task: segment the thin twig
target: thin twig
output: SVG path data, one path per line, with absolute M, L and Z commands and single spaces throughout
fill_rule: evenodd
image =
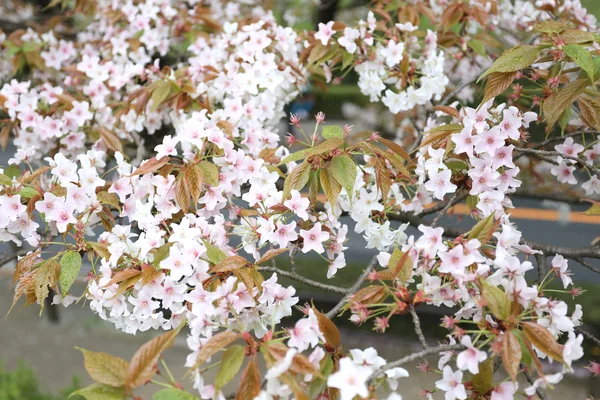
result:
M 456 203 L 456 199 L 458 198 L 459 192 L 461 192 L 461 190 L 456 190 L 453 196 L 452 197 L 444 207 L 436 216 L 432 222 L 430 227 L 435 227 L 443 215 L 445 215 L 450 208 Z
M 600 176 L 600 170 L 599 170 L 591 164 L 585 161 L 578 157 L 576 157 L 565 155 L 556 151 L 539 150 L 535 149 L 525 148 L 521 148 L 515 147 L 515 150 L 523 153 L 541 156 L 547 156 L 552 157 L 559 156 L 565 159 L 574 161 L 580 164 L 588 169 L 592 171 L 598 176 Z
M 449 204 L 452 206 L 457 204 L 463 200 L 468 196 L 468 192 L 463 191 L 459 196 L 455 196 L 447 202 L 440 202 L 433 206 L 423 210 L 420 214 L 422 216 L 432 214 L 442 210 Z
M 380 368 L 371 375 L 370 380 L 372 380 L 380 376 L 388 370 L 405 364 L 425 357 L 426 356 L 443 352 L 448 351 L 462 350 L 465 347 L 461 344 L 455 344 L 451 345 L 442 345 L 435 347 L 430 347 L 421 351 L 413 353 L 409 355 L 392 362 L 387 363 L 387 364 Z
M 569 257 L 571 258 L 578 263 L 591 270 L 592 271 L 600 274 L 600 269 L 596 267 L 595 267 L 581 258 L 577 258 Z
M 0 268 L 7 264 L 14 259 L 26 254 L 28 252 L 24 250 L 21 250 L 6 256 L 1 259 L 0 260 Z
M 371 272 L 374 268 L 378 261 L 376 256 L 374 256 L 366 268 L 363 272 L 355 282 L 353 286 L 347 290 L 346 294 L 330 311 L 325 314 L 328 318 L 331 318 L 337 314 L 352 295 L 356 293 L 360 288 Z
M 549 144 L 560 141 L 564 141 L 566 138 L 570 137 L 574 137 L 586 134 L 587 133 L 594 135 L 597 132 L 591 132 L 577 131 L 563 136 L 553 137 L 545 140 L 539 143 L 532 147 L 534 149 L 540 149 L 544 147 Z M 513 161 L 517 160 L 518 159 L 524 155 L 524 153 L 521 153 L 513 157 Z
M 542 281 L 546 274 L 546 256 L 543 252 L 540 254 L 536 254 L 535 256 L 537 264 L 538 278 L 538 282 L 542 282 Z
M 536 393 L 538 397 L 542 400 L 548 400 L 548 398 L 546 394 L 541 388 L 537 387 L 536 389 Z M 524 375 L 529 383 L 529 384 L 533 385 L 535 381 L 531 376 L 523 367 L 523 365 L 521 365 L 522 371 Z
M 587 331 L 581 328 L 575 328 L 575 331 L 582 334 L 584 337 L 592 341 L 593 342 L 598 346 L 600 346 L 600 339 L 594 336 L 594 335 Z
M 297 254 L 299 247 L 298 245 L 294 245 L 290 255 L 290 266 L 293 273 L 296 273 L 296 262 L 295 258 Z
M 439 105 L 446 105 L 453 97 L 459 93 L 465 88 L 476 82 L 478 78 L 478 76 L 475 77 L 475 78 L 469 81 L 466 81 L 462 83 L 443 98 Z
M 409 308 L 409 310 L 411 314 L 414 326 L 415 332 L 416 333 L 423 348 L 428 350 L 429 346 L 423 333 L 420 322 L 420 319 L 413 305 L 411 304 Z
M 351 288 L 347 289 L 332 285 L 330 285 L 307 278 L 296 273 L 280 269 L 276 267 L 268 266 L 262 266 L 264 267 L 259 267 L 259 271 L 273 272 L 277 274 L 297 281 L 316 288 L 326 291 L 342 294 L 346 294 L 350 292 Z

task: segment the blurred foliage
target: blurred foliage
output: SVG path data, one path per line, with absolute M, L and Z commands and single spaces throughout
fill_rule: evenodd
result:
M 0 360 L 0 400 L 63 400 L 69 397 L 69 394 L 76 390 L 80 387 L 78 377 L 73 377 L 71 385 L 63 390 L 56 396 L 42 393 L 36 376 L 32 368 L 27 365 L 23 362 L 19 362 L 18 366 L 14 369 L 9 371 L 5 369 L 3 364 Z M 83 400 L 82 396 L 74 396 L 69 399 L 76 400 Z

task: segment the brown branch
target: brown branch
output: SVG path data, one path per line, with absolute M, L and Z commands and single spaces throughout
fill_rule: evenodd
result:
M 338 287 L 339 286 L 330 285 L 310 279 L 296 273 L 280 269 L 276 267 L 268 266 L 264 266 L 257 269 L 260 271 L 273 272 L 285 277 L 292 279 L 305 284 L 325 291 L 342 294 L 346 294 L 350 292 L 351 288 L 347 289 Z
M 425 357 L 426 356 L 443 352 L 450 351 L 461 350 L 465 347 L 461 344 L 454 344 L 452 345 L 442 345 L 435 347 L 430 347 L 419 352 L 416 352 L 392 362 L 388 363 L 373 373 L 369 379 L 372 380 L 380 376 L 385 373 L 385 371 Z
M 435 227 L 443 215 L 445 215 L 449 209 L 451 207 L 455 204 L 460 201 L 459 191 L 460 192 L 461 192 L 460 188 L 459 190 L 456 190 L 453 196 L 436 216 L 432 222 L 430 226 Z
M 535 256 L 537 264 L 538 278 L 538 282 L 542 281 L 546 274 L 547 259 L 545 253 L 540 253 L 542 254 L 536 254 Z
M 448 204 L 450 204 L 450 207 L 455 205 L 459 203 L 465 199 L 468 195 L 468 192 L 464 192 L 459 196 L 453 196 L 449 201 L 445 202 L 441 202 L 429 208 L 423 210 L 420 214 L 422 216 L 432 214 L 442 210 L 447 207 Z
M 600 269 L 590 264 L 581 258 L 571 257 L 569 257 L 578 263 L 591 270 L 592 271 L 600 274 Z
M 559 156 L 565 159 L 574 161 L 579 164 L 592 171 L 598 176 L 600 176 L 600 170 L 599 170 L 591 164 L 578 157 L 576 157 L 565 155 L 556 151 L 539 150 L 535 149 L 525 148 L 521 148 L 515 147 L 515 150 L 524 153 L 539 156 L 554 157 Z
M 331 318 L 337 314 L 352 295 L 354 295 L 360 288 L 371 272 L 374 268 L 378 261 L 375 255 L 371 260 L 367 267 L 355 282 L 353 286 L 347 290 L 345 295 L 330 311 L 325 314 L 328 318 Z
M 16 252 L 6 256 L 1 259 L 0 260 L 0 268 L 7 264 L 14 259 L 18 258 L 18 257 L 26 254 L 28 252 L 25 250 L 20 250 Z
M 415 330 L 415 334 L 416 333 L 423 348 L 428 350 L 429 346 L 423 333 L 420 322 L 420 319 L 413 305 L 411 304 L 409 308 L 412 318 Z
M 523 365 L 521 365 L 522 371 L 524 375 L 529 383 L 529 384 L 533 385 L 535 381 L 528 372 L 524 369 Z M 537 396 L 542 400 L 548 400 L 548 398 L 546 394 L 542 389 L 538 387 L 536 391 Z
M 594 336 L 594 335 L 587 331 L 581 328 L 575 328 L 575 331 L 581 334 L 586 338 L 590 340 L 596 344 L 598 346 L 600 346 L 600 339 Z

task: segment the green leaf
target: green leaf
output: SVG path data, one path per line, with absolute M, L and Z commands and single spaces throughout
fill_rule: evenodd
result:
M 594 42 L 595 38 L 593 33 L 579 30 L 569 29 L 562 32 L 560 36 L 566 44 L 570 44 L 575 43 L 579 44 L 584 43 Z
M 95 383 L 91 385 L 73 392 L 69 397 L 69 398 L 75 395 L 83 396 L 86 400 L 123 400 L 125 393 L 124 388 L 116 388 L 107 386 L 100 384 Z
M 82 263 L 82 259 L 79 253 L 74 251 L 67 251 L 62 257 L 60 261 L 60 268 L 59 281 L 63 298 L 67 294 L 70 288 L 76 279 L 79 273 Z
M 395 247 L 389 260 L 388 267 L 401 282 L 405 283 L 412 277 L 413 269 L 413 263 L 411 258 L 408 253 L 403 252 L 397 247 Z
M 351 200 L 357 174 L 357 168 L 355 163 L 351 157 L 344 153 L 343 155 L 337 156 L 332 159 L 330 165 L 330 169 L 334 177 L 342 186 L 346 190 Z
M 209 261 L 215 264 L 217 264 L 227 257 L 225 253 L 220 249 L 211 243 L 206 240 L 202 239 L 204 244 L 207 249 L 207 255 L 209 259 Z
M 495 224 L 495 216 L 496 215 L 492 214 L 487 217 L 477 222 L 477 223 L 470 231 L 468 235 L 468 239 L 478 239 L 482 245 L 486 244 L 490 239 L 493 233 L 493 229 Z
M 162 81 L 158 83 L 157 87 L 153 90 L 151 98 L 152 102 L 151 111 L 155 111 L 169 95 L 171 89 L 171 85 L 166 81 Z
M 511 301 L 503 290 L 498 287 L 491 285 L 484 281 L 483 280 L 482 289 L 482 294 L 488 308 L 494 316 L 498 319 L 503 321 L 507 320 L 510 315 L 511 309 Z
M 12 178 L 6 175 L 2 174 L 0 174 L 0 185 L 11 186 L 12 186 Z
M 26 198 L 31 198 L 36 195 L 39 195 L 39 193 L 35 188 L 31 187 L 23 187 L 18 193 L 21 197 Z
M 313 155 L 321 154 L 331 150 L 343 144 L 344 143 L 343 138 L 332 137 L 323 142 L 316 146 L 298 151 L 289 155 L 281 161 L 279 165 L 288 163 L 293 161 L 297 161 Z
M 118 388 L 125 385 L 125 380 L 129 363 L 122 359 L 103 352 L 94 352 L 79 348 L 78 349 L 83 352 L 85 369 L 93 380 L 101 384 Z
M 152 250 L 153 257 L 154 255 L 153 261 L 154 267 L 158 268 L 161 262 L 168 257 L 170 253 L 170 249 L 174 243 L 175 242 L 168 242 L 156 249 Z
M 309 391 L 310 391 L 310 398 L 317 398 L 319 393 L 324 389 L 328 376 L 333 372 L 334 364 L 332 357 L 328 355 L 322 360 L 321 365 L 322 365 L 321 372 L 322 377 L 318 377 L 311 383 Z
M 341 185 L 332 175 L 328 169 L 320 169 L 319 179 L 324 192 L 331 206 L 335 208 L 336 201 L 339 194 L 341 190 Z
M 327 126 L 323 127 L 322 131 L 322 135 L 325 139 L 336 138 L 342 138 L 344 137 L 343 128 L 339 126 L 335 125 L 333 126 Z
M 487 394 L 492 387 L 494 371 L 494 363 L 495 359 L 492 357 L 483 362 L 479 364 L 479 373 L 473 376 L 471 382 L 476 392 L 482 395 Z
M 469 209 L 470 210 L 474 210 L 479 202 L 479 200 L 478 196 L 474 195 L 468 195 L 466 199 L 466 203 Z
M 284 185 L 282 200 L 283 201 L 287 200 L 292 190 L 301 190 L 307 183 L 310 177 L 311 166 L 308 162 L 304 161 L 293 169 L 285 180 Z
M 448 159 L 445 163 L 448 168 L 454 171 L 460 171 L 468 169 L 468 167 L 466 163 L 462 160 L 458 159 Z
M 563 50 L 565 54 L 571 58 L 575 63 L 585 71 L 593 84 L 594 80 L 595 65 L 590 52 L 586 50 L 583 46 L 576 44 L 568 44 L 563 46 Z
M 216 391 L 218 391 L 224 387 L 229 381 L 235 377 L 242 366 L 245 354 L 244 346 L 240 345 L 233 345 L 226 350 L 221 361 L 221 364 L 215 380 Z
M 344 51 L 343 58 L 342 66 L 342 70 L 344 70 L 349 67 L 351 66 L 354 61 L 354 55 L 350 53 Z
M 594 216 L 596 215 L 600 215 L 600 203 L 595 203 L 588 209 L 585 212 L 586 215 Z
M 554 33 L 559 33 L 563 31 L 567 28 L 566 25 L 560 22 L 552 20 L 548 20 L 550 21 L 546 21 L 538 23 L 534 28 L 534 30 L 540 32 L 549 34 Z
M 38 304 L 41 306 L 40 315 L 42 314 L 44 307 L 44 300 L 48 297 L 49 291 L 48 287 L 51 286 L 51 287 L 55 286 L 58 279 L 60 266 L 55 260 L 49 260 L 49 261 L 42 263 L 38 269 L 37 269 L 33 278 L 34 289 Z
M 97 198 L 100 203 L 104 205 L 109 205 L 113 207 L 120 212 L 121 211 L 121 207 L 120 203 L 119 198 L 115 193 L 110 193 L 106 191 L 101 191 L 97 193 Z
M 153 395 L 152 400 L 197 400 L 197 397 L 189 393 L 179 389 L 173 388 L 167 388 L 161 390 L 157 392 Z
M 486 52 L 485 45 L 479 40 L 473 39 L 468 42 L 468 46 L 472 49 L 478 54 L 482 56 L 486 56 Z
M 521 70 L 528 67 L 537 60 L 541 49 L 537 46 L 531 45 L 521 45 L 510 49 L 503 53 L 492 65 L 492 66 L 479 77 L 478 82 L 493 72 L 512 72 Z
M 202 161 L 197 167 L 201 170 L 204 176 L 204 181 L 208 183 L 211 186 L 217 186 L 219 182 L 219 171 L 218 167 L 214 164 L 208 161 Z
M 41 46 L 41 43 L 37 42 L 24 42 L 22 46 L 22 51 L 25 52 L 30 52 L 38 50 Z
M 512 330 L 511 332 L 516 336 L 518 340 L 521 347 L 521 351 L 522 355 L 521 359 L 521 363 L 525 365 L 525 366 L 529 366 L 531 365 L 533 361 L 533 357 L 524 341 L 523 334 L 521 331 L 517 330 Z
M 17 178 L 21 175 L 21 171 L 19 167 L 18 166 L 13 164 L 8 167 L 4 169 L 3 173 L 12 180 L 12 178 Z

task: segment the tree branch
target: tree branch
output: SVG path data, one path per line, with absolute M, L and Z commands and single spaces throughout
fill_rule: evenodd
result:
M 292 279 L 305 284 L 322 290 L 331 292 L 335 293 L 344 294 L 349 293 L 350 289 L 341 288 L 333 285 L 330 285 L 310 279 L 296 273 L 280 269 L 276 267 L 268 266 L 258 267 L 259 271 L 273 272 L 285 277 Z
M 594 172 L 598 176 L 600 176 L 600 170 L 599 170 L 591 164 L 585 161 L 578 157 L 576 157 L 565 155 L 556 151 L 539 150 L 535 149 L 525 148 L 521 148 L 515 147 L 515 150 L 519 151 L 523 153 L 535 155 L 540 156 L 547 156 L 552 157 L 559 156 L 565 159 L 572 160 L 581 165 Z
M 430 347 L 419 352 L 416 352 L 392 362 L 387 363 L 387 364 L 380 368 L 371 375 L 370 380 L 374 379 L 380 376 L 388 370 L 405 364 L 419 359 L 423 358 L 428 355 L 442 353 L 440 352 L 460 350 L 464 349 L 464 346 L 461 344 L 454 344 L 452 345 L 442 345 L 435 347 Z
M 359 277 L 352 287 L 347 290 L 346 294 L 330 311 L 325 314 L 328 318 L 331 318 L 337 314 L 352 295 L 356 293 L 360 288 L 371 272 L 374 268 L 378 261 L 375 255 L 371 260 L 367 267 Z
M 593 271 L 600 274 L 600 269 L 590 264 L 581 258 L 573 257 L 568 257 L 570 258 L 587 268 Z
M 521 365 L 522 371 L 524 375 L 529 383 L 529 384 L 533 385 L 535 381 L 531 376 L 523 367 L 523 365 Z M 548 398 L 544 391 L 540 388 L 538 388 L 540 387 L 536 388 L 536 393 L 538 397 L 542 400 L 548 400 Z
M 409 308 L 412 318 L 415 330 L 415 334 L 416 333 L 423 348 L 428 350 L 429 346 L 423 333 L 420 322 L 420 319 L 413 305 L 411 304 Z
M 598 346 L 600 346 L 600 339 L 594 336 L 594 335 L 587 331 L 581 328 L 575 328 L 575 331 L 581 334 L 586 338 L 590 340 L 596 344 Z
M 0 268 L 1 268 L 6 264 L 7 264 L 14 259 L 18 258 L 18 257 L 26 254 L 28 252 L 24 250 L 20 250 L 16 252 L 15 252 L 0 259 Z

